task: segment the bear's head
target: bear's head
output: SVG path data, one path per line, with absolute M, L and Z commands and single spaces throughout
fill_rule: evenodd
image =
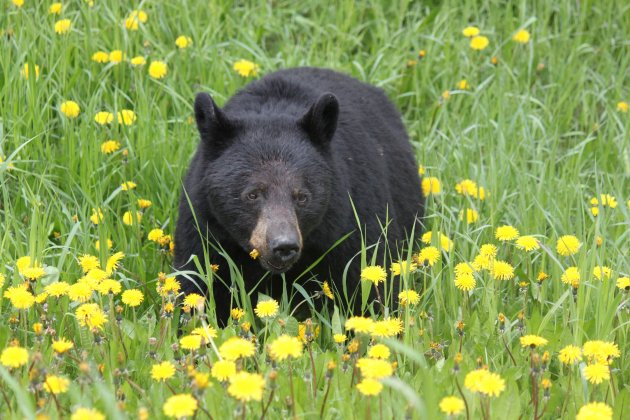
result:
M 299 259 L 306 240 L 311 232 L 318 227 L 329 207 L 333 177 L 330 154 L 330 144 L 336 131 L 339 106 L 336 97 L 329 93 L 323 95 L 308 108 L 293 117 L 286 114 L 232 113 L 220 109 L 208 94 L 199 93 L 195 101 L 195 116 L 201 139 L 201 157 L 204 161 L 205 174 L 201 186 L 210 213 L 224 232 L 247 252 L 258 251 L 260 265 L 274 273 L 284 273 Z

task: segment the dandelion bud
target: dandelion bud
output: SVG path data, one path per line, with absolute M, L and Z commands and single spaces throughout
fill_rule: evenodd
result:
M 89 373 L 90 367 L 89 369 L 89 364 L 86 362 L 82 362 L 79 364 L 79 368 L 81 372 L 85 374 Z
M 41 335 L 43 331 L 43 327 L 42 323 L 37 323 L 33 324 L 33 330 L 36 335 Z
M 355 353 L 357 352 L 359 348 L 359 344 L 358 340 L 354 339 L 347 347 L 347 351 L 350 353 Z
M 483 366 L 483 359 L 480 355 L 476 360 L 477 365 L 477 369 L 481 369 Z

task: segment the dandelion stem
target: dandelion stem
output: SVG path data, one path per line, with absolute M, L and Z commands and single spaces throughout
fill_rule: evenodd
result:
M 312 385 L 313 399 L 315 399 L 317 394 L 317 381 L 315 364 L 312 351 L 312 346 L 310 342 L 307 347 L 308 347 L 309 356 L 310 356 L 312 375 Z
M 517 364 L 514 357 L 511 352 L 507 343 L 504 336 L 502 336 L 502 341 L 512 361 L 515 367 Z
M 460 394 L 464 402 L 466 413 L 466 419 L 469 420 L 470 420 L 470 418 L 469 407 L 465 396 L 456 377 L 455 376 L 455 381 L 458 391 Z
M 616 394 L 614 379 L 613 373 L 609 363 L 609 365 L 608 366 L 610 378 L 610 387 L 612 395 L 612 404 L 614 407 Z
M 0 392 L 1 392 L 7 406 L 8 411 L 12 414 L 13 413 L 12 411 L 10 402 L 4 390 L 4 387 L 0 387 Z
M 324 411 L 327 400 L 331 385 L 331 379 L 328 379 L 327 381 L 327 385 L 320 410 L 319 417 L 322 418 L 323 418 Z
M 293 375 L 292 364 L 290 360 L 289 360 L 288 364 L 289 370 L 290 394 L 291 392 L 291 405 L 292 413 L 294 418 L 296 417 L 295 404 L 294 392 Z
M 272 388 L 267 403 L 264 407 L 262 412 L 261 419 L 262 420 L 264 419 L 270 405 L 274 396 L 275 390 L 275 388 Z

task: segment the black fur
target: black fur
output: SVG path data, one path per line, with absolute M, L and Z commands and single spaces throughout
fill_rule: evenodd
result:
M 256 223 L 259 209 L 248 193 L 256 188 L 258 181 L 281 185 L 288 191 L 299 191 L 307 195 L 306 205 L 294 205 L 289 195 L 278 195 L 275 199 L 295 209 L 303 239 L 300 259 L 285 273 L 288 281 L 300 274 L 344 235 L 354 231 L 351 236 L 329 254 L 312 272 L 320 281 L 331 280 L 340 291 L 343 271 L 347 263 L 362 247 L 350 199 L 354 204 L 369 244 L 376 243 L 381 235 L 379 220 L 383 223 L 389 216 L 388 241 L 393 253 L 423 215 L 424 202 L 413 152 L 399 113 L 381 90 L 330 70 L 311 68 L 297 68 L 272 73 L 250 84 L 233 96 L 220 110 L 206 93 L 198 95 L 195 105 L 196 115 L 201 140 L 185 179 L 175 237 L 175 269 L 197 271 L 189 257 L 196 255 L 203 261 L 203 242 L 208 239 L 221 246 L 243 271 L 246 286 L 251 290 L 265 273 L 259 262 L 251 259 L 248 241 Z M 213 288 L 219 322 L 225 322 L 229 316 L 231 290 L 215 280 Z M 229 271 L 226 261 L 209 246 L 211 263 L 219 264 L 218 276 L 230 285 Z M 353 293 L 359 284 L 360 259 L 356 257 L 348 272 L 349 293 Z M 185 293 L 206 291 L 202 280 L 192 281 L 186 276 L 179 276 Z M 276 296 L 281 290 L 281 282 L 268 276 L 261 284 L 260 290 Z M 192 205 L 204 239 L 198 231 L 188 200 Z

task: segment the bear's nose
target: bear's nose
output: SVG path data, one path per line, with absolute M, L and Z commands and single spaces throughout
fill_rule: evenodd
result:
M 272 241 L 271 247 L 274 257 L 283 263 L 287 263 L 292 261 L 297 255 L 300 250 L 298 243 L 290 238 L 286 237 L 282 237 Z

